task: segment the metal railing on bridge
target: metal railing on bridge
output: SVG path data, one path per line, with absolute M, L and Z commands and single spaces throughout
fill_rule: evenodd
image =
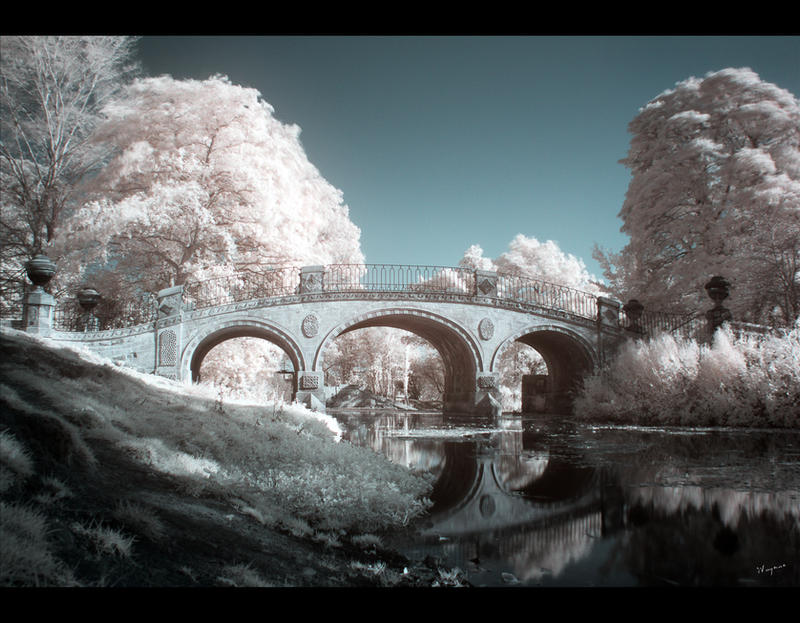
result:
M 583 318 L 594 320 L 597 315 L 597 296 L 587 292 L 564 286 L 516 274 L 498 273 L 497 294 L 498 298 L 510 300 L 541 309 L 560 311 Z
M 327 293 L 398 293 L 421 294 L 427 293 L 474 297 L 494 298 L 546 310 L 553 310 L 592 320 L 597 317 L 597 298 L 594 294 L 520 275 L 500 273 L 493 273 L 496 279 L 490 288 L 482 291 L 476 277 L 480 273 L 470 268 L 420 265 L 366 264 L 340 264 L 324 266 L 320 291 Z M 247 273 L 187 283 L 184 288 L 184 298 L 187 303 L 197 309 L 254 299 L 291 296 L 301 293 L 301 269 L 294 267 L 284 267 L 258 273 Z
M 297 266 L 274 268 L 259 272 L 243 272 L 221 277 L 202 280 L 192 280 L 184 284 L 183 296 L 185 304 L 198 309 L 256 299 L 282 297 L 297 294 L 300 281 L 300 270 Z
M 685 315 L 658 311 L 643 311 L 637 321 L 631 318 L 621 309 L 620 316 L 620 326 L 631 331 L 640 333 L 644 336 L 653 337 L 661 333 L 668 333 L 674 336 L 701 341 L 708 341 L 711 337 L 711 330 L 705 312 Z M 734 334 L 740 337 L 748 335 L 753 336 L 779 335 L 786 333 L 784 329 L 740 321 L 730 320 L 725 322 Z
M 638 328 L 644 335 L 653 336 L 663 332 L 686 338 L 696 338 L 704 336 L 708 329 L 707 321 L 703 313 L 693 314 L 681 314 L 657 311 L 644 310 L 638 320 L 631 318 L 623 309 L 620 313 L 620 326 L 634 331 Z
M 324 267 L 323 290 L 327 292 L 385 292 L 389 293 L 402 292 L 433 292 L 470 295 L 474 292 L 474 271 L 470 269 L 455 267 L 416 265 L 370 264 L 338 264 Z
M 125 328 L 155 322 L 157 314 L 155 306 L 152 300 L 132 301 L 120 304 L 111 299 L 103 299 L 98 306 L 90 311 L 84 309 L 74 297 L 60 299 L 54 309 L 53 318 L 53 328 L 59 331 L 76 332 L 96 331 Z

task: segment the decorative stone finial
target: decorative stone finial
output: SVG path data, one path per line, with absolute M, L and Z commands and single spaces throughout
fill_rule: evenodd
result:
M 627 330 L 638 332 L 642 332 L 642 329 L 639 323 L 644 307 L 637 299 L 631 299 L 628 303 L 624 305 L 622 309 L 630 320 L 630 325 Z
M 88 312 L 94 309 L 98 302 L 99 302 L 100 296 L 99 292 L 93 288 L 87 286 L 78 291 L 77 298 L 82 308 Z
M 729 295 L 730 284 L 723 276 L 714 276 L 705 286 L 708 296 L 714 301 L 717 306 L 721 305 L 722 301 L 726 299 Z
M 52 278 L 56 271 L 56 265 L 46 256 L 42 254 L 38 254 L 26 264 L 26 272 L 28 277 L 35 287 L 35 290 L 42 291 Z

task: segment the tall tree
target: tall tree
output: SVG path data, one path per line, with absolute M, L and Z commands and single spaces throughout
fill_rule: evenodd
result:
M 624 300 L 635 297 L 653 309 L 687 313 L 708 307 L 703 286 L 712 275 L 721 274 L 730 280 L 734 289 L 728 305 L 738 319 L 792 324 L 800 312 L 800 104 L 794 94 L 762 80 L 751 69 L 727 69 L 687 80 L 650 101 L 628 125 L 633 137 L 628 155 L 621 162 L 631 170 L 632 178 L 619 216 L 631 241 L 617 254 L 594 250 L 617 296 Z
M 0 219 L 0 299 L 4 300 L 21 278 L 24 263 L 37 253 L 48 251 L 63 224 L 65 216 L 75 205 L 80 184 L 99 167 L 107 154 L 104 144 L 90 142 L 89 138 L 100 120 L 100 111 L 136 71 L 136 65 L 130 61 L 135 39 L 128 37 L 96 36 L 1 36 L 0 42 Z
M 268 268 L 283 264 L 363 263 L 359 240 L 360 232 L 350 219 L 340 191 L 329 184 L 308 160 L 300 142 L 298 126 L 281 123 L 257 90 L 232 84 L 226 77 L 217 76 L 204 80 L 176 80 L 168 76 L 136 80 L 121 97 L 104 108 L 107 119 L 95 132 L 95 141 L 115 144 L 118 154 L 94 181 L 97 198 L 87 203 L 71 222 L 74 240 L 84 240 L 83 250 L 94 248 L 96 256 L 141 289 L 151 291 L 183 282 L 239 274 L 254 278 Z M 83 255 L 84 264 L 93 256 Z

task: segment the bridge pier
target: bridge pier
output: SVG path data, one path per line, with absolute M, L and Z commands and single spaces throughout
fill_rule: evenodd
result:
M 312 410 L 324 413 L 326 400 L 325 392 L 324 377 L 323 372 L 305 371 L 299 371 L 295 396 L 295 400 L 299 403 L 303 404 Z

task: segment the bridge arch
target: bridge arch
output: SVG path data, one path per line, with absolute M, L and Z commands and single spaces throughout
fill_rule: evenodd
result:
M 190 379 L 194 382 L 200 381 L 200 368 L 205 357 L 212 348 L 230 339 L 242 337 L 252 337 L 264 339 L 276 345 L 284 351 L 294 366 L 295 371 L 304 370 L 306 365 L 304 356 L 294 337 L 286 330 L 274 324 L 260 318 L 246 317 L 240 317 L 207 327 L 200 328 L 188 339 L 182 353 L 180 365 L 181 369 L 181 378 Z
M 328 332 L 320 343 L 314 357 L 313 370 L 320 370 L 325 351 L 332 341 L 342 334 L 368 327 L 389 327 L 405 330 L 415 334 L 429 342 L 440 355 L 445 369 L 445 379 L 444 402 L 451 405 L 474 403 L 477 375 L 484 370 L 484 358 L 476 339 L 469 331 L 452 320 L 440 315 L 412 307 L 394 307 L 373 311 L 353 317 L 338 325 Z
M 542 357 L 546 363 L 550 380 L 550 389 L 559 408 L 565 407 L 570 401 L 569 396 L 579 383 L 581 379 L 595 371 L 599 363 L 597 351 L 587 339 L 572 329 L 557 324 L 546 324 L 529 326 L 510 335 L 498 346 L 491 358 L 491 370 L 495 370 L 502 355 L 516 340 L 535 349 Z

